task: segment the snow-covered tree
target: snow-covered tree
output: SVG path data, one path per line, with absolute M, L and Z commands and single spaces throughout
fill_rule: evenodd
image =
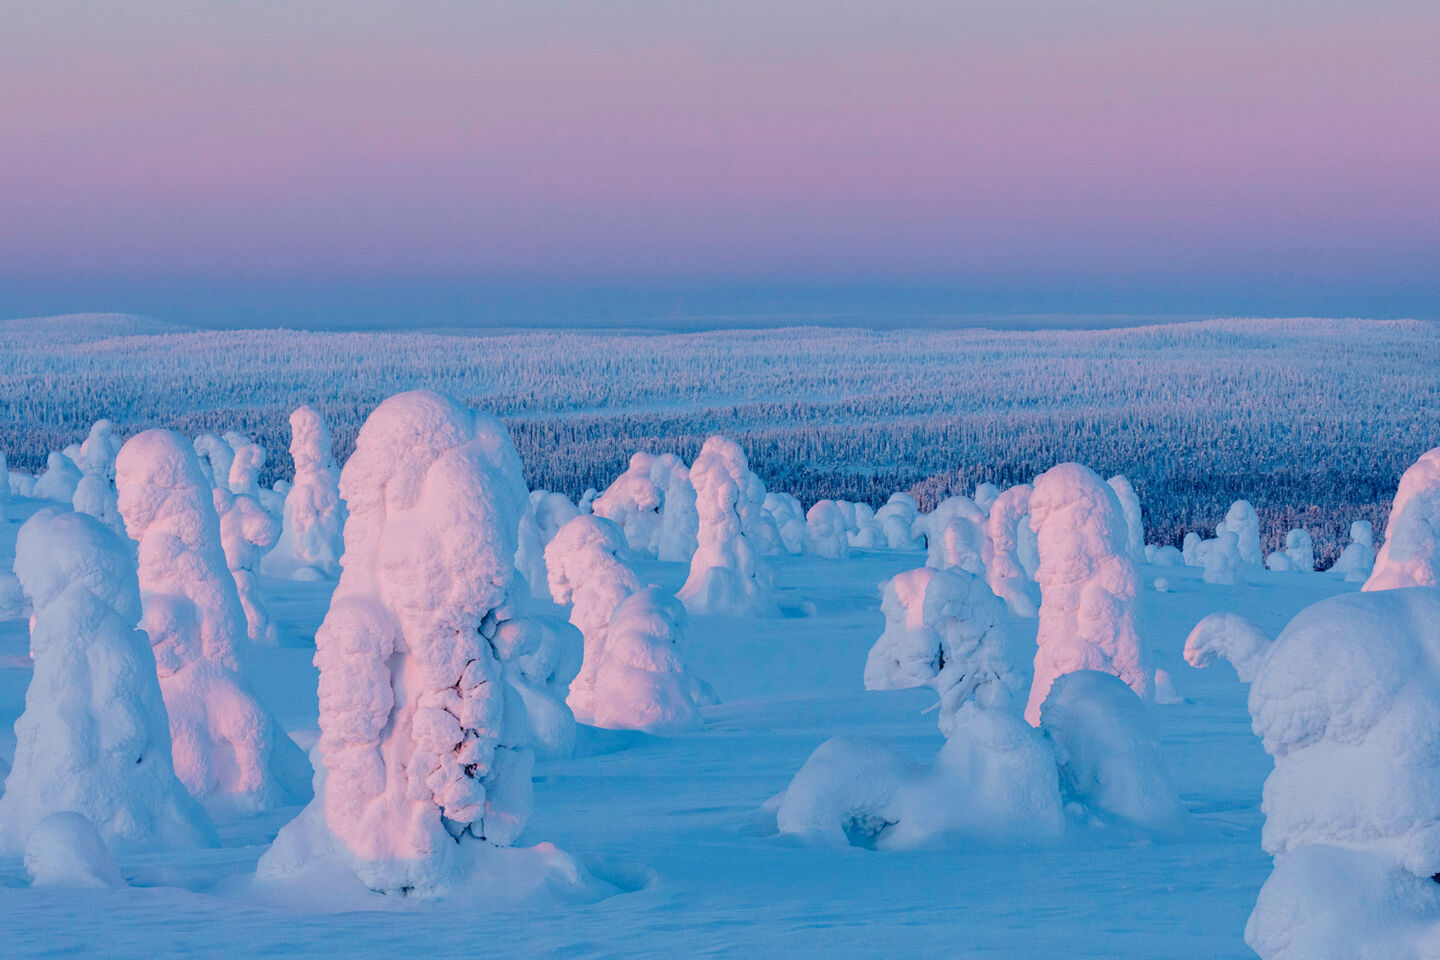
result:
M 321 730 L 316 798 L 306 812 L 282 830 L 258 868 L 264 879 L 300 873 L 317 861 L 337 859 L 373 891 L 437 895 L 461 880 L 494 846 L 511 846 L 524 827 L 531 807 L 531 771 L 536 741 L 554 738 L 535 729 L 537 718 L 552 723 L 570 712 L 553 699 L 579 668 L 579 639 L 569 627 L 554 631 L 527 614 L 528 589 L 515 565 L 518 531 L 529 498 L 513 442 L 501 422 L 426 390 L 391 396 L 375 409 L 359 432 L 354 453 L 341 471 L 340 490 L 348 506 L 344 569 L 316 638 Z
M 943 569 L 958 568 L 973 574 L 984 575 L 985 529 L 986 516 L 968 497 L 954 496 L 943 501 L 930 513 L 921 515 L 916 522 L 916 529 L 925 537 L 927 549 L 927 566 Z
M 658 560 L 689 563 L 696 549 L 699 518 L 696 502 L 696 492 L 690 478 L 689 470 L 676 456 L 666 455 L 657 460 L 654 470 L 663 474 L 664 489 L 661 522 L 656 551 Z
M 884 505 L 876 511 L 876 519 L 885 535 L 888 548 L 900 550 L 912 550 L 921 549 L 924 545 L 923 539 L 915 533 L 916 522 L 919 518 L 918 507 L 914 497 L 909 494 L 901 492 L 892 494 Z
M 807 527 L 805 512 L 799 500 L 790 494 L 781 492 L 767 492 L 761 508 L 768 514 L 775 525 L 787 553 L 791 555 L 800 555 L 803 551 Z
M 834 500 L 821 500 L 812 506 L 806 515 L 805 553 L 815 556 L 830 559 L 843 559 L 849 557 L 849 543 L 846 519 Z
M 1264 785 L 1262 845 L 1275 859 L 1274 871 L 1261 891 L 1245 932 L 1247 944 L 1264 960 L 1339 960 L 1358 957 L 1415 958 L 1433 956 L 1440 939 L 1440 896 L 1433 878 L 1440 873 L 1440 756 L 1434 748 L 1440 729 L 1440 589 L 1425 588 L 1344 594 L 1313 605 L 1292 618 L 1258 666 L 1248 697 L 1253 726 L 1275 764 Z
M 1341 576 L 1348 582 L 1363 582 L 1369 578 L 1373 570 L 1375 559 L 1373 529 L 1370 521 L 1356 520 L 1350 526 L 1350 541 L 1334 564 L 1330 567 L 1328 572 Z
M 1191 531 L 1185 533 L 1182 542 L 1182 558 L 1185 566 L 1196 567 L 1203 567 L 1204 563 L 1201 554 L 1203 539 L 1197 532 Z
M 700 725 L 699 706 L 714 701 L 703 684 L 688 673 L 678 654 L 684 627 L 684 610 L 674 598 L 644 585 L 624 556 L 628 551 L 622 530 L 610 520 L 586 516 L 569 521 L 545 550 L 550 591 L 557 603 L 572 604 L 570 619 L 584 636 L 584 663 L 571 685 L 567 702 L 578 716 L 604 728 L 656 730 L 683 729 Z
M 309 767 L 303 754 L 255 699 L 237 672 L 237 648 L 246 634 L 245 618 L 232 574 L 227 569 L 213 493 L 191 444 L 169 431 L 149 430 L 127 440 L 116 461 L 119 508 L 131 539 L 137 543 L 138 574 L 144 609 L 144 628 L 150 637 L 170 724 L 175 771 L 190 793 L 212 810 L 259 810 L 295 802 L 308 794 Z
M 285 495 L 282 528 L 274 547 L 262 557 L 259 569 L 264 575 L 295 580 L 335 579 L 339 576 L 346 508 L 338 493 L 339 470 L 334 460 L 329 429 L 318 411 L 307 405 L 296 409 L 290 417 L 291 439 L 290 450 L 295 470 L 294 481 Z
M 1213 540 L 1203 542 L 1200 553 L 1203 563 L 1203 578 L 1206 583 L 1228 585 L 1236 583 L 1245 566 L 1239 547 L 1239 540 L 1234 531 L 1222 525 L 1217 531 L 1217 537 Z
M 613 521 L 623 529 L 631 550 L 655 556 L 662 523 L 662 511 L 665 490 L 658 486 L 651 474 L 657 458 L 653 454 L 638 452 L 632 455 L 627 468 L 593 503 L 593 513 L 597 516 Z
M 1144 557 L 1144 530 L 1143 513 L 1138 496 L 1127 478 L 1123 475 L 1117 475 L 1106 481 L 1117 495 L 1125 520 L 1127 533 L 1126 542 L 1130 558 L 1138 564 Z
M 246 621 L 246 635 L 250 642 L 267 646 L 278 645 L 278 630 L 269 614 L 263 599 L 257 572 L 262 555 L 275 545 L 281 532 L 281 521 L 266 510 L 255 496 L 247 493 L 233 493 L 216 486 L 212 491 L 213 502 L 220 522 L 221 542 L 227 566 L 233 576 Z M 252 446 L 242 447 L 235 461 L 238 466 Z
M 1361 589 L 1369 591 L 1414 586 L 1440 586 L 1440 447 L 1423 454 L 1402 476 L 1391 508 L 1384 541 L 1375 559 L 1373 572 Z
M 82 474 L 76 463 L 63 453 L 51 452 L 48 456 L 46 470 L 37 478 L 31 495 L 38 498 L 68 505 L 72 504 L 77 486 L 82 478 Z
M 736 443 L 718 435 L 707 439 L 689 474 L 696 492 L 699 521 L 698 542 L 688 577 L 677 596 L 690 611 L 701 613 L 720 613 L 735 616 L 772 614 L 775 610 L 776 576 L 745 529 L 744 516 L 746 511 L 762 512 L 763 494 L 760 503 L 747 501 L 750 472 L 743 452 Z
M 1070 462 L 1051 469 L 1036 480 L 1030 499 L 1031 525 L 1038 536 L 1040 563 L 1036 577 L 1041 593 L 1034 675 L 1025 717 L 1033 725 L 1040 723 L 1040 708 L 1057 676 L 1077 670 L 1097 670 L 1118 676 L 1146 701 L 1152 697 L 1153 671 L 1148 667 L 1134 622 L 1133 608 L 1138 579 L 1126 545 L 1127 527 L 1120 503 L 1112 488 L 1085 466 Z
M 258 501 L 260 492 L 259 476 L 267 457 L 265 449 L 246 435 L 233 431 L 227 431 L 221 439 L 230 446 L 232 453 L 231 465 L 226 484 L 232 494 L 250 496 Z
M 1245 683 L 1251 683 L 1272 640 L 1249 619 L 1233 613 L 1215 613 L 1207 616 L 1196 625 L 1187 637 L 1183 653 L 1186 662 L 1197 669 L 1206 667 L 1218 657 L 1226 659 L 1234 668 L 1240 680 Z
M 983 513 L 988 514 L 995 500 L 1002 491 L 995 483 L 983 482 L 976 486 L 972 499 L 975 504 Z
M 213 486 L 222 487 L 228 490 L 234 455 L 234 450 L 228 442 L 213 434 L 205 433 L 195 438 L 193 442 L 194 449 L 201 459 L 202 471 Z
M 124 535 L 123 521 L 119 516 L 116 493 L 113 482 L 115 469 L 114 464 L 121 442 L 115 435 L 112 421 L 103 419 L 96 422 L 81 447 L 80 460 L 82 475 L 76 486 L 71 502 L 74 510 L 95 517 L 119 534 Z
M 1263 567 L 1263 556 L 1259 532 L 1259 523 L 1258 516 L 1253 506 L 1247 500 L 1238 500 L 1231 505 L 1219 529 L 1231 532 L 1235 535 L 1237 548 L 1241 563 L 1248 567 Z
M 1027 483 L 1005 489 L 992 501 L 985 524 L 985 549 L 982 557 L 987 581 L 992 591 L 1004 600 L 1010 611 L 1018 616 L 1031 617 L 1038 615 L 1039 589 L 1020 561 L 1021 528 L 1029 533 L 1029 501 L 1032 489 Z
M 0 803 L 0 851 L 19 853 L 32 829 L 50 814 L 68 811 L 83 815 L 107 841 L 128 847 L 214 843 L 213 827 L 177 778 L 172 765 L 171 736 L 149 640 L 136 626 L 142 614 L 136 568 L 128 542 L 91 516 L 51 508 L 35 514 L 19 531 L 14 569 L 33 608 L 30 642 L 33 669 L 23 712 L 15 724 L 16 751 Z
M 10 485 L 10 479 L 7 459 L 4 450 L 0 450 L 0 523 L 4 523 L 7 518 L 8 505 L 11 496 Z

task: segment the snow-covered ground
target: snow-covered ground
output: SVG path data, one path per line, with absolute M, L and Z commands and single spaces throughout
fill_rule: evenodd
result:
M 554 843 L 609 886 L 603 899 L 562 895 L 512 908 L 461 896 L 432 901 L 316 891 L 290 896 L 256 893 L 250 881 L 260 856 L 299 806 L 217 819 L 221 848 L 118 856 L 127 889 L 33 888 L 18 855 L 0 859 L 0 955 L 7 956 L 615 956 L 1105 958 L 1236 958 L 1252 956 L 1241 936 L 1271 862 L 1261 847 L 1261 788 L 1272 764 L 1251 729 L 1245 687 L 1226 663 L 1196 671 L 1181 658 L 1186 635 L 1207 613 L 1237 611 L 1274 637 L 1298 611 L 1329 596 L 1359 589 L 1338 576 L 1264 571 L 1235 586 L 1205 583 L 1200 567 L 1140 567 L 1136 630 L 1153 666 L 1169 673 L 1185 703 L 1154 706 L 1166 765 L 1189 817 L 1175 836 L 1091 825 L 1049 845 L 991 850 L 964 842 L 906 851 L 811 846 L 778 834 L 771 798 L 784 789 L 819 744 L 839 734 L 878 738 L 917 762 L 934 756 L 941 744 L 932 690 L 865 691 L 866 655 L 884 628 L 878 583 L 924 563 L 925 552 L 851 550 L 848 559 L 774 556 L 781 617 L 740 619 L 694 613 L 687 630 L 686 667 L 710 684 L 721 703 L 704 707 L 701 729 L 667 736 L 580 727 L 573 758 L 539 760 L 534 771 L 534 811 L 520 844 Z M 308 750 L 318 738 L 314 638 L 334 584 L 261 578 L 259 583 L 282 640 L 279 647 L 253 646 L 245 675 L 257 696 L 296 742 Z M 0 758 L 8 765 L 31 671 L 25 620 L 0 621 Z M 17 497 L 0 527 L 0 569 L 10 569 L 19 525 L 41 503 Z M 639 560 L 638 574 L 673 593 L 687 580 L 688 564 Z M 1008 617 L 1018 664 L 1033 659 L 1036 620 Z M 1170 581 L 1168 593 L 1151 588 L 1157 575 Z

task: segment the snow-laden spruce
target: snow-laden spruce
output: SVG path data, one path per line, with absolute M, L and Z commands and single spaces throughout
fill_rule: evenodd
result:
M 919 517 L 918 507 L 914 497 L 907 493 L 893 493 L 884 505 L 876 511 L 875 518 L 885 536 L 888 548 L 900 550 L 916 550 L 924 547 L 923 537 L 916 533 L 916 523 Z
M 389 398 L 374 410 L 358 434 L 355 450 L 341 472 L 340 489 L 349 509 L 343 571 L 316 639 L 321 730 L 315 800 L 279 836 L 259 864 L 258 877 L 268 880 L 311 876 L 316 883 L 343 866 L 372 891 L 439 895 L 478 870 L 507 860 L 494 849 L 514 844 L 530 815 L 534 748 L 556 734 L 535 730 L 535 722 L 574 724 L 568 709 L 554 697 L 579 669 L 579 639 L 568 625 L 557 631 L 527 615 L 528 587 L 515 566 L 518 531 L 528 498 L 514 444 L 500 421 L 431 392 L 418 390 Z
M 530 499 L 541 546 L 548 546 L 564 525 L 581 514 L 575 505 L 562 493 L 539 490 L 531 491 Z
M 113 423 L 105 418 L 95 423 L 81 446 L 80 455 L 81 477 L 77 483 L 71 502 L 74 510 L 95 517 L 117 533 L 124 535 L 124 525 L 118 510 L 118 497 L 114 487 L 115 459 L 122 443 L 115 434 Z
M 35 826 L 50 815 L 67 811 L 83 815 L 107 842 L 129 848 L 214 843 L 213 827 L 177 778 L 172 765 L 171 734 L 148 638 L 135 627 L 143 616 L 136 567 L 128 542 L 89 515 L 49 508 L 34 515 L 19 531 L 14 569 L 34 610 L 29 640 L 33 666 L 23 712 L 15 724 L 16 751 L 0 803 L 0 852 L 19 854 Z
M 1357 520 L 1351 524 L 1349 532 L 1350 540 L 1335 563 L 1327 571 L 1333 575 L 1341 576 L 1348 582 L 1357 582 L 1362 583 L 1369 578 L 1373 570 L 1375 559 L 1373 527 L 1369 521 Z
M 851 504 L 852 509 L 847 515 L 847 537 L 849 546 L 861 549 L 880 549 L 888 546 L 887 536 L 876 516 L 876 511 L 868 504 L 861 502 Z
M 1265 960 L 1350 960 L 1354 958 L 1420 958 L 1440 955 L 1440 840 L 1440 650 L 1440 588 L 1345 593 L 1304 609 L 1289 622 L 1260 662 L 1248 694 L 1253 726 L 1275 765 L 1264 786 L 1262 844 L 1275 859 L 1274 871 L 1261 891 L 1245 932 L 1246 942 Z
M 11 497 L 10 482 L 10 475 L 5 451 L 0 448 L 0 523 L 6 522 L 8 514 L 8 505 Z
M 1110 478 L 1107 482 L 1115 493 L 1120 504 L 1125 521 L 1127 533 L 1126 540 L 1127 549 L 1131 560 L 1138 563 L 1144 559 L 1144 531 L 1143 514 L 1139 498 L 1129 481 L 1124 475 L 1117 475 Z
M 1013 614 L 1025 617 L 1036 617 L 1039 607 L 1039 589 L 1020 559 L 1024 534 L 1034 534 L 1029 528 L 1029 501 L 1032 489 L 1028 483 L 1007 488 L 994 499 L 990 506 L 985 526 L 986 539 L 983 560 L 987 582 L 994 593 L 1002 599 Z
M 257 571 L 263 554 L 275 545 L 281 532 L 281 521 L 264 508 L 257 497 L 250 493 L 235 493 L 217 486 L 212 491 L 212 498 L 220 523 L 221 542 L 227 566 L 234 580 L 246 622 L 246 636 L 251 643 L 269 646 L 278 645 L 278 629 L 270 616 L 262 595 Z M 240 448 L 235 461 L 237 467 L 255 445 Z
M 205 433 L 196 437 L 193 442 L 194 449 L 200 458 L 202 471 L 212 486 L 222 487 L 228 490 L 234 455 L 234 450 L 228 442 L 213 434 Z
M 985 526 L 986 516 L 968 497 L 954 496 L 942 501 L 931 513 L 920 515 L 916 522 L 916 531 L 925 538 L 927 550 L 927 565 L 940 569 L 959 568 L 973 574 L 983 575 L 985 571 L 983 558 L 986 542 Z
M 655 482 L 651 474 L 657 458 L 653 454 L 638 452 L 631 456 L 627 470 L 618 477 L 593 502 L 594 515 L 610 520 L 621 527 L 632 550 L 652 556 L 656 555 L 662 522 L 662 511 L 665 490 Z
M 659 731 L 699 727 L 701 705 L 714 701 L 706 686 L 688 673 L 678 653 L 684 634 L 684 609 L 674 597 L 643 584 L 626 558 L 627 546 L 623 531 L 613 522 L 594 515 L 575 518 L 564 526 L 544 551 L 550 591 L 556 602 L 571 605 L 570 619 L 584 637 L 584 662 L 571 685 L 567 702 L 577 717 L 602 728 Z
M 1222 525 L 1217 531 L 1216 539 L 1204 541 L 1198 550 L 1202 561 L 1204 582 L 1212 584 L 1233 585 L 1242 575 L 1245 565 L 1239 546 L 1239 539 L 1234 531 Z
M 346 508 L 338 493 L 339 470 L 333 457 L 331 437 L 323 416 L 306 404 L 295 410 L 290 417 L 291 439 L 290 450 L 295 470 L 293 482 L 285 495 L 281 533 L 273 548 L 262 557 L 259 570 L 267 576 L 296 580 L 335 579 L 339 576 Z
M 170 725 L 175 771 L 190 793 L 211 811 L 260 810 L 302 801 L 308 794 L 309 766 L 303 754 L 250 692 L 237 670 L 239 646 L 246 635 L 245 615 L 223 551 L 214 495 L 191 444 L 167 430 L 148 430 L 126 441 L 116 461 L 119 508 L 129 535 L 137 544 L 138 575 L 144 610 L 143 626 L 151 642 Z
M 1036 480 L 1030 497 L 1031 525 L 1038 537 L 1040 565 L 1035 576 L 1041 592 L 1034 675 L 1025 717 L 1033 725 L 1039 725 L 1042 705 L 1055 678 L 1075 670 L 1097 670 L 1118 676 L 1144 701 L 1152 696 L 1153 672 L 1149 667 L 1135 627 L 1133 607 L 1138 586 L 1135 568 L 1127 553 L 1127 527 L 1121 506 L 1112 488 L 1085 466 L 1070 462 L 1051 469 Z
M 761 507 L 775 525 L 786 553 L 790 555 L 800 555 L 803 551 L 807 530 L 806 513 L 798 499 L 790 494 L 782 492 L 767 492 Z
M 46 470 L 36 479 L 31 495 L 36 498 L 69 505 L 73 503 L 77 486 L 83 476 L 75 461 L 61 452 L 51 452 L 48 456 Z
M 1244 684 L 1252 682 L 1264 655 L 1270 646 L 1271 639 L 1249 619 L 1237 614 L 1223 612 L 1208 615 L 1195 626 L 1187 637 L 1183 651 L 1186 662 L 1197 669 L 1207 667 L 1218 657 L 1229 661 Z
M 1440 586 L 1440 447 L 1425 453 L 1402 475 L 1386 527 L 1385 540 L 1375 559 L 1373 572 L 1362 588 L 1368 591 L 1414 586 Z
M 926 845 L 941 837 L 956 836 L 991 844 L 1056 839 L 1064 830 L 1064 818 L 1055 757 L 1042 736 L 1019 716 L 1025 677 L 1008 661 L 1002 604 L 981 578 L 962 570 L 925 567 L 900 574 L 882 588 L 886 628 L 869 655 L 865 675 L 867 689 L 890 689 L 930 684 L 940 696 L 939 724 L 947 741 L 931 764 L 922 767 L 904 761 L 886 745 L 842 736 L 824 742 L 811 756 L 777 801 L 776 814 L 779 831 L 816 842 L 902 848 Z
M 1232 532 L 1235 536 L 1237 549 L 1241 563 L 1248 567 L 1263 567 L 1263 556 L 1259 532 L 1258 513 L 1248 500 L 1238 500 L 1231 505 L 1219 530 Z
M 835 500 L 819 500 L 806 514 L 806 532 L 804 546 L 805 553 L 815 556 L 830 559 L 846 559 L 849 555 L 849 533 L 845 517 Z
M 1001 492 L 1000 488 L 995 483 L 983 482 L 977 485 L 972 496 L 972 500 L 981 511 L 988 514 L 994 502 Z
M 763 483 L 758 498 L 744 453 L 735 442 L 721 436 L 708 437 L 689 474 L 696 492 L 699 523 L 696 550 L 692 558 L 689 576 L 677 596 L 691 612 L 724 614 L 733 616 L 770 615 L 777 611 L 774 595 L 777 579 L 775 572 L 763 558 L 761 550 L 747 530 L 764 529 L 759 519 L 747 524 L 746 518 L 763 512 Z M 766 515 L 764 521 L 780 542 L 774 523 Z
M 1274 572 L 1314 572 L 1314 557 L 1313 540 L 1308 532 L 1298 527 L 1287 532 L 1284 550 L 1275 552 L 1267 556 L 1265 562 L 1266 568 Z

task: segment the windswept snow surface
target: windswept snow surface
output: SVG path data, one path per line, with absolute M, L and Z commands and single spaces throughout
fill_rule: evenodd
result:
M 1134 601 L 1137 628 L 1153 665 L 1168 672 L 1189 703 L 1152 707 L 1163 759 L 1190 819 L 1185 832 L 1143 839 L 1120 827 L 1093 828 L 1054 844 L 993 849 L 963 842 L 907 851 L 810 846 L 776 836 L 775 812 L 762 809 L 825 740 L 841 735 L 881 741 L 909 762 L 930 762 L 943 745 L 930 688 L 866 692 L 863 683 L 867 652 L 885 627 L 876 585 L 924 563 L 924 552 L 854 552 L 846 562 L 806 556 L 773 558 L 787 610 L 815 608 L 810 617 L 745 618 L 694 614 L 687 630 L 686 666 L 711 683 L 722 703 L 703 708 L 703 729 L 665 737 L 581 727 L 573 756 L 536 761 L 533 814 L 518 844 L 554 843 L 620 892 L 599 901 L 506 905 L 484 898 L 427 900 L 369 895 L 359 903 L 322 887 L 305 896 L 270 901 L 248 891 L 256 860 L 300 807 L 219 817 L 220 850 L 117 853 L 126 889 L 32 888 L 20 855 L 0 857 L 0 955 L 81 955 L 143 958 L 184 956 L 503 957 L 857 957 L 1154 960 L 1253 960 L 1242 931 L 1272 864 L 1261 845 L 1260 791 L 1272 765 L 1251 729 L 1246 687 L 1229 669 L 1192 670 L 1181 657 L 1189 630 L 1212 611 L 1238 612 L 1274 637 L 1301 608 L 1359 587 L 1338 577 L 1266 572 L 1241 585 L 1205 585 L 1199 568 L 1139 566 L 1142 584 L 1163 573 L 1173 592 L 1139 591 Z M 333 584 L 261 578 L 269 608 L 281 627 L 282 647 L 248 650 L 247 679 L 281 726 L 306 748 L 318 738 L 313 645 Z M 31 677 L 25 619 L 0 620 L 0 764 L 14 757 L 13 727 Z M 18 525 L 43 504 L 16 496 L 8 523 L 0 525 L 0 569 L 9 569 Z M 686 564 L 642 561 L 638 575 L 673 592 L 686 580 Z M 1006 619 L 1015 661 L 1026 665 L 1034 654 L 1035 619 Z

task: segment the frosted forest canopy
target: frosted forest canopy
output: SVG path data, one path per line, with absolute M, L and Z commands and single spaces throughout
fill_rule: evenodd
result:
M 1030 480 L 1055 463 L 1078 459 L 1103 474 L 1124 473 L 1145 504 L 1148 540 L 1176 544 L 1186 530 L 1212 530 L 1236 498 L 1255 503 L 1267 551 L 1280 547 L 1286 530 L 1302 526 L 1313 532 L 1322 564 L 1338 555 L 1352 520 L 1364 517 L 1380 529 L 1399 476 L 1433 441 L 1440 418 L 1440 327 L 1423 321 L 1223 320 L 1106 330 L 886 330 L 801 328 L 653 334 L 555 331 L 499 333 L 317 332 L 277 330 L 198 331 L 126 316 L 0 321 L 0 444 L 17 470 L 39 471 L 48 452 L 82 440 L 93 421 L 108 416 L 124 436 L 155 425 L 189 434 L 239 429 L 271 451 L 265 481 L 288 474 L 288 413 L 305 402 L 313 404 L 333 427 L 337 457 L 348 458 L 360 425 L 381 400 L 404 389 L 430 387 L 501 416 L 515 439 L 531 486 L 578 496 L 588 487 L 603 489 L 636 450 L 676 453 L 691 462 L 708 434 L 723 432 L 743 445 L 757 474 L 772 488 L 789 490 L 806 503 L 830 497 L 882 504 L 891 491 L 910 489 L 924 509 L 986 481 L 1005 487 Z

